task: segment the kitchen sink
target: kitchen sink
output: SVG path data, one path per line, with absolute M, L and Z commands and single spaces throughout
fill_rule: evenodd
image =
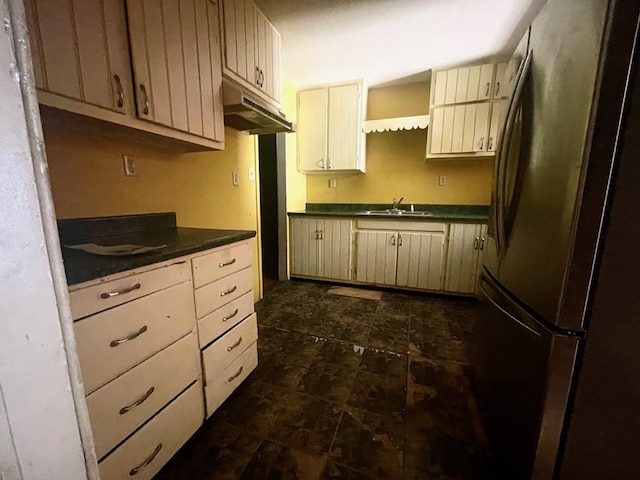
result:
M 422 211 L 411 211 L 399 209 L 387 209 L 385 210 L 367 210 L 362 212 L 363 214 L 370 215 L 379 215 L 400 216 L 423 217 L 429 217 L 434 215 L 430 212 Z

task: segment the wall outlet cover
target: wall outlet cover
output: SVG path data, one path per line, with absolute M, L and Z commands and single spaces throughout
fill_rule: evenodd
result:
M 233 171 L 232 174 L 232 182 L 234 186 L 238 186 L 239 184 L 239 175 L 237 171 Z
M 439 186 L 445 186 L 447 183 L 447 177 L 445 175 L 441 175 L 440 177 L 439 175 Z
M 123 155 L 123 163 L 125 176 L 137 176 L 138 173 L 137 168 L 137 163 L 135 158 L 128 155 Z
M 255 170 L 253 167 L 249 167 L 248 172 L 248 177 L 249 181 L 255 181 Z
M 329 181 L 329 188 L 336 188 L 337 184 L 337 179 L 335 178 L 331 178 Z

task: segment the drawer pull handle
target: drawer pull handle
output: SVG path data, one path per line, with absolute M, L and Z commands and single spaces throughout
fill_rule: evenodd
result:
M 139 465 L 130 470 L 129 475 L 132 476 L 138 475 L 137 474 L 151 463 L 159 453 L 161 451 L 163 444 L 159 443 L 149 457 L 146 459 Z
M 239 313 L 239 309 L 235 309 L 235 311 L 230 315 L 222 318 L 222 321 L 225 322 L 232 318 L 233 318 Z
M 146 325 L 142 327 L 138 331 L 131 334 L 125 337 L 120 339 L 112 340 L 110 343 L 110 347 L 116 347 L 121 344 L 127 342 L 136 338 L 140 335 L 148 330 L 147 326 Z
M 234 286 L 232 289 L 225 292 L 221 292 L 220 296 L 222 297 L 232 293 L 236 291 L 237 290 L 237 286 Z
M 241 336 L 236 343 L 231 346 L 227 347 L 227 351 L 230 352 L 241 344 L 243 339 Z
M 138 283 L 134 285 L 120 290 L 111 292 L 107 292 L 100 294 L 100 298 L 102 299 L 106 299 L 125 294 L 129 293 L 133 291 L 141 288 L 141 285 L 142 284 Z
M 228 382 L 231 382 L 239 376 L 243 371 L 243 366 L 241 366 L 239 370 L 233 375 L 228 378 Z
M 124 407 L 120 409 L 119 414 L 123 415 L 145 402 L 151 395 L 154 391 L 156 389 L 152 386 L 144 395 L 130 405 Z
M 234 264 L 236 262 L 236 258 L 233 258 L 233 259 L 227 262 L 219 263 L 219 266 L 220 268 L 228 266 Z

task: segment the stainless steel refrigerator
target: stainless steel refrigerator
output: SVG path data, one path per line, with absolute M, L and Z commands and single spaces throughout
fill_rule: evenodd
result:
M 520 43 L 509 65 L 515 79 L 507 116 L 496 156 L 489 237 L 479 287 L 483 308 L 477 324 L 477 350 L 474 362 L 475 388 L 487 431 L 498 455 L 496 477 L 550 479 L 559 474 L 585 347 L 589 340 L 589 326 L 585 320 L 599 253 L 599 242 L 607 207 L 610 181 L 628 103 L 627 86 L 634 64 L 639 2 L 628 0 L 548 0 Z

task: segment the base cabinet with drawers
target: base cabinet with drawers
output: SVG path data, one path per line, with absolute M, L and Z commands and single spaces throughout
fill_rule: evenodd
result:
M 101 479 L 152 478 L 199 427 L 220 405 L 257 366 L 257 318 L 254 312 L 252 254 L 247 240 L 74 286 L 70 295 L 78 352 Z

